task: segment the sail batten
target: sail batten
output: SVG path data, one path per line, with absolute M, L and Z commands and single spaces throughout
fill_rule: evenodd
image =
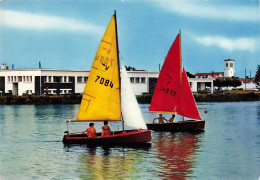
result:
M 178 34 L 169 51 L 167 55 L 159 75 L 156 85 L 149 110 L 149 112 L 172 113 L 176 113 L 182 116 L 195 119 L 201 119 L 198 111 L 197 106 L 192 93 L 190 87 L 186 73 L 185 69 L 182 70 L 181 49 L 181 45 L 180 34 Z

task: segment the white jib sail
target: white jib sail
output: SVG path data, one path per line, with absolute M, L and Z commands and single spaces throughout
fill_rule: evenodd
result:
M 131 86 L 130 81 L 127 74 L 124 63 L 122 63 L 121 80 L 121 107 L 123 119 L 126 125 L 129 126 L 140 129 L 147 129 L 147 127 L 144 120 L 140 109 L 138 104 L 134 93 Z

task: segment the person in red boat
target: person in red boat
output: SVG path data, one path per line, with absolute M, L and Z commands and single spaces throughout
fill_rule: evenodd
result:
M 82 134 L 87 133 L 87 136 L 90 137 L 96 137 L 96 129 L 94 127 L 94 123 L 90 123 L 89 125 L 89 129 L 88 127 L 84 132 L 83 130 Z
M 175 117 L 175 114 L 173 114 L 172 117 L 169 118 L 168 122 L 173 122 Z
M 110 127 L 108 126 L 108 122 L 106 119 L 104 122 L 104 126 L 102 126 L 102 136 L 109 136 L 111 133 Z
M 166 119 L 161 115 L 163 114 L 159 114 L 159 117 L 155 118 L 154 117 L 153 124 L 155 120 L 158 119 L 159 123 L 164 123 L 164 119 L 167 123 L 168 122 L 167 119 Z

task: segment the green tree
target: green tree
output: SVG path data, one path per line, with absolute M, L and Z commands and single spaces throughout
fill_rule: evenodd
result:
M 232 86 L 236 88 L 236 87 L 241 86 L 242 83 L 240 83 L 242 82 L 237 79 L 235 77 L 232 81 Z
M 257 70 L 255 77 L 255 84 L 256 82 L 259 86 L 260 84 L 260 65 L 258 65 Z
M 236 78 L 231 78 L 233 79 L 229 78 L 224 78 L 226 79 L 217 79 L 213 81 L 213 85 L 219 87 L 217 88 L 224 87 L 235 87 L 235 88 L 241 85 L 242 83 Z
M 223 86 L 222 80 L 218 79 L 217 79 L 213 81 L 213 86 L 217 86 L 219 88 Z

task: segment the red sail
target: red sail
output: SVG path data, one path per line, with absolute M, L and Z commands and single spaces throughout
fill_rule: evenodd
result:
M 200 114 L 199 113 L 192 93 L 191 90 L 186 73 L 186 72 L 183 66 L 182 78 L 181 91 L 180 95 L 181 93 L 180 99 L 179 97 L 178 111 L 177 113 L 182 116 L 190 118 L 195 119 L 201 120 Z
M 181 53 L 180 38 L 180 34 L 178 34 L 175 40 L 168 53 L 158 78 L 153 96 L 149 110 L 151 112 L 162 112 L 177 113 L 182 116 L 194 119 L 201 119 L 192 93 L 190 87 L 184 67 L 182 73 L 181 69 Z
M 181 67 L 181 55 L 180 50 L 181 52 L 180 41 L 180 35 L 178 34 L 168 53 L 158 78 L 153 96 L 149 110 L 149 111 L 154 112 L 176 112 L 176 110 L 178 103 L 178 98 L 180 95 L 180 89 Z

